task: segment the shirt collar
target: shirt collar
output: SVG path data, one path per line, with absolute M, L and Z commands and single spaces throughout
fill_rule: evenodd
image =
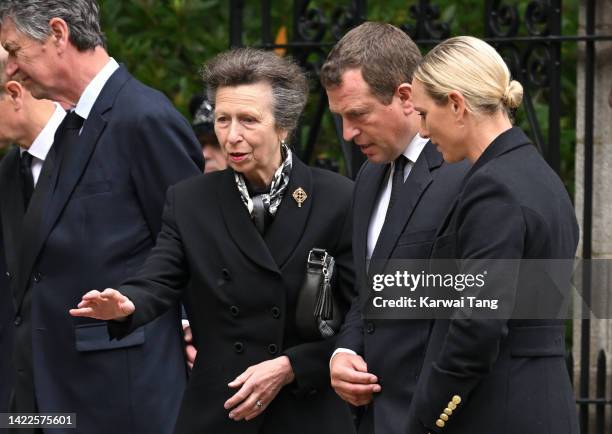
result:
M 34 157 L 42 161 L 44 161 L 54 141 L 55 132 L 63 120 L 66 115 L 66 111 L 57 103 L 55 103 L 55 110 L 45 126 L 27 150 L 20 148 L 21 154 L 26 151 Z
M 421 153 L 428 141 L 428 139 L 423 138 L 417 133 L 412 140 L 403 152 L 403 154 L 410 162 L 415 163 L 419 157 Z
M 111 57 L 107 63 L 98 73 L 87 86 L 81 96 L 75 108 L 75 112 L 84 119 L 87 119 L 93 106 L 107 81 L 115 71 L 119 68 L 119 64 Z

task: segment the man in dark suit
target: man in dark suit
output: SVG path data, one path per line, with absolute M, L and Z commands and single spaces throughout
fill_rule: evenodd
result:
M 367 282 L 373 270 L 369 265 L 389 259 L 427 259 L 437 229 L 456 193 L 467 168 L 465 164 L 446 165 L 434 145 L 417 134 L 420 120 L 413 107 L 411 97 L 412 73 L 421 57 L 418 48 L 406 34 L 396 27 L 386 24 L 367 22 L 348 32 L 331 51 L 322 69 L 321 80 L 327 91 L 331 111 L 342 117 L 344 139 L 353 141 L 368 158 L 357 176 L 353 204 L 354 219 L 353 250 L 360 296 L 354 300 L 340 335 L 330 364 L 332 385 L 341 397 L 355 406 L 366 406 L 359 428 L 360 433 L 405 433 L 406 417 L 422 362 L 429 334 L 430 322 L 425 320 L 371 320 L 361 316 L 370 293 Z
M 64 118 L 65 112 L 60 105 L 47 100 L 36 100 L 19 82 L 8 80 L 4 71 L 9 54 L 0 47 L 0 149 L 13 145 L 18 145 L 8 151 L 0 164 L 0 194 L 3 198 L 0 211 L 0 224 L 4 216 L 7 221 L 0 225 L 0 348 L 4 349 L 0 354 L 0 411 L 7 411 L 11 392 L 13 387 L 13 372 L 10 350 L 13 346 L 14 322 L 15 317 L 9 283 L 10 275 L 7 270 L 6 259 L 11 261 L 10 269 L 16 268 L 15 259 L 16 238 L 21 232 L 15 228 L 22 221 L 25 211 L 23 195 L 30 195 L 39 177 L 43 163 L 53 142 L 55 130 Z M 24 161 L 30 165 L 27 172 L 29 189 L 23 189 L 21 176 Z M 7 230 L 7 234 L 2 234 L 2 226 Z M 8 243 L 4 244 L 4 238 Z
M 6 267 L 4 247 L 2 240 L 2 229 L 0 226 L 0 348 L 11 348 L 13 336 L 12 324 L 13 318 L 12 305 L 9 288 Z M 0 412 L 6 412 L 8 409 L 8 404 L 13 381 L 13 373 L 10 360 L 11 358 L 10 351 L 2 351 L 0 354 Z M 5 77 L 3 73 L 7 58 L 7 53 L 0 46 L 0 105 L 4 101 L 5 95 L 4 89 Z M 3 113 L 0 118 L 0 150 L 12 144 L 7 140 L 2 138 L 2 119 L 4 119 Z
M 100 27 L 98 6 L 94 0 L 54 1 L 21 0 L 3 2 L 0 12 L 0 41 L 9 54 L 6 72 L 24 82 L 35 97 L 51 99 L 74 108 L 57 131 L 53 148 L 55 159 L 46 162 L 23 221 L 23 239 L 14 252 L 16 267 L 9 270 L 15 311 L 15 342 L 13 358 L 17 375 L 13 411 L 77 412 L 80 433 L 120 433 L 171 432 L 186 382 L 178 309 L 173 309 L 154 322 L 137 330 L 122 341 L 110 341 L 105 324 L 71 318 L 67 312 L 87 289 L 116 285 L 136 272 L 153 245 L 161 224 L 161 215 L 166 189 L 177 181 L 200 173 L 202 162 L 200 148 L 188 123 L 179 115 L 164 96 L 138 82 L 106 52 Z

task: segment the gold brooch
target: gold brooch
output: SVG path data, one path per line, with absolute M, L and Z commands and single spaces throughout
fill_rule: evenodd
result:
M 308 196 L 304 190 L 300 187 L 294 191 L 292 195 L 295 201 L 299 204 L 298 205 L 301 209 L 302 203 L 304 203 Z

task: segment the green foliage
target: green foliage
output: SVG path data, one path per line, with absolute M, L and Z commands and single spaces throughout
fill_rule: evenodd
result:
M 225 1 L 213 0 L 133 0 L 129 1 L 115 0 L 100 0 L 102 26 L 107 38 L 108 50 L 119 62 L 123 62 L 133 74 L 146 84 L 164 92 L 185 115 L 191 95 L 202 91 L 202 85 L 199 76 L 199 71 L 204 60 L 228 47 L 228 9 Z
M 229 0 L 100 0 L 103 28 L 106 34 L 110 53 L 129 68 L 134 75 L 147 84 L 164 92 L 185 115 L 188 103 L 192 95 L 203 90 L 198 72 L 203 62 L 229 46 Z M 568 188 L 573 189 L 575 134 L 576 80 L 576 42 L 566 42 L 562 45 L 561 144 L 561 174 Z M 440 20 L 450 24 L 451 35 L 468 34 L 484 37 L 485 0 L 434 0 L 430 3 L 439 6 Z M 417 0 L 368 1 L 368 19 L 390 22 L 399 26 L 413 22 L 409 9 Z M 246 0 L 243 42 L 247 45 L 260 45 L 264 39 L 261 26 L 261 1 Z M 289 40 L 292 36 L 293 1 L 271 1 L 271 27 L 268 37 L 273 41 L 281 27 L 287 26 Z M 331 116 L 325 116 L 315 153 L 340 159 L 341 154 Z M 578 27 L 578 0 L 563 0 L 562 33 L 566 35 L 576 35 Z M 533 100 L 544 138 L 548 135 L 548 104 L 546 91 L 536 88 L 528 88 Z M 310 6 L 322 9 L 327 23 L 331 22 L 331 11 L 336 7 L 349 5 L 349 0 L 312 0 Z M 523 21 L 528 0 L 507 0 L 502 3 L 518 5 L 521 18 L 520 36 L 528 34 Z M 309 121 L 314 112 L 319 95 L 313 95 L 300 136 L 304 140 L 308 133 Z M 529 132 L 530 128 L 522 108 L 517 115 L 517 123 Z M 329 32 L 323 38 L 331 44 L 333 40 Z M 312 89 L 316 88 L 316 77 L 312 77 Z M 431 47 L 423 46 L 424 51 Z

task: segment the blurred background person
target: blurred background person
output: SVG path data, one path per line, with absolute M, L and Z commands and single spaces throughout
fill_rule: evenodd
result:
M 52 147 L 55 131 L 65 116 L 65 112 L 59 105 L 47 100 L 37 100 L 17 81 L 9 80 L 5 72 L 8 54 L 0 45 L 0 148 L 6 148 L 12 145 L 17 145 L 8 151 L 0 163 L 0 349 L 0 412 L 8 412 L 9 398 L 13 387 L 14 373 L 11 360 L 12 354 L 15 314 L 9 285 L 12 275 L 7 271 L 6 260 L 10 261 L 10 269 L 15 269 L 20 249 L 21 226 L 30 200 L 41 173 L 43 165 Z
M 202 147 L 202 152 L 204 159 L 204 173 L 208 173 L 220 170 L 224 170 L 227 166 L 226 158 L 221 149 L 214 130 L 214 115 L 213 108 L 208 98 L 203 95 L 195 95 L 190 102 L 189 108 L 192 119 L 192 126 L 197 137 Z
M 408 433 L 445 432 L 456 434 L 487 434 L 493 431 L 529 434 L 549 433 L 578 434 L 576 409 L 565 360 L 564 320 L 543 317 L 531 319 L 509 318 L 519 298 L 539 293 L 557 282 L 569 281 L 579 236 L 575 213 L 568 194 L 558 176 L 548 165 L 521 129 L 512 126 L 510 114 L 522 102 L 523 90 L 521 84 L 511 78 L 507 65 L 493 47 L 478 38 L 466 36 L 448 39 L 432 49 L 416 69 L 412 85 L 414 106 L 421 118 L 420 134 L 435 143 L 447 162 L 454 162 L 467 158 L 472 164 L 450 213 L 438 232 L 430 257 L 457 260 L 460 275 L 476 274 L 484 262 L 488 272 L 482 298 L 499 300 L 498 315 L 481 317 L 461 310 L 448 319 L 436 319 L 433 325 L 423 366 L 409 415 Z M 570 260 L 567 271 L 554 266 L 552 271 L 541 265 L 533 272 L 524 262 L 512 261 L 496 262 L 491 259 Z M 547 298 L 538 302 L 555 303 Z
M 328 364 L 335 339 L 306 340 L 299 335 L 296 324 L 296 301 L 306 274 L 306 266 L 311 248 L 322 248 L 335 258 L 336 273 L 331 282 L 338 302 L 339 315 L 344 315 L 354 294 L 351 246 L 351 181 L 331 172 L 305 166 L 286 144 L 303 110 L 308 94 L 307 78 L 296 64 L 267 51 L 244 48 L 222 53 L 205 65 L 204 76 L 215 111 L 215 131 L 230 168 L 178 184 L 169 190 L 163 228 L 157 244 L 140 273 L 119 288 L 88 292 L 71 315 L 120 320 L 109 323 L 113 335 L 119 337 L 160 315 L 183 299 L 188 313 L 198 352 L 176 426 L 176 433 L 338 434 L 354 432 L 349 408 L 334 392 L 329 383 Z

